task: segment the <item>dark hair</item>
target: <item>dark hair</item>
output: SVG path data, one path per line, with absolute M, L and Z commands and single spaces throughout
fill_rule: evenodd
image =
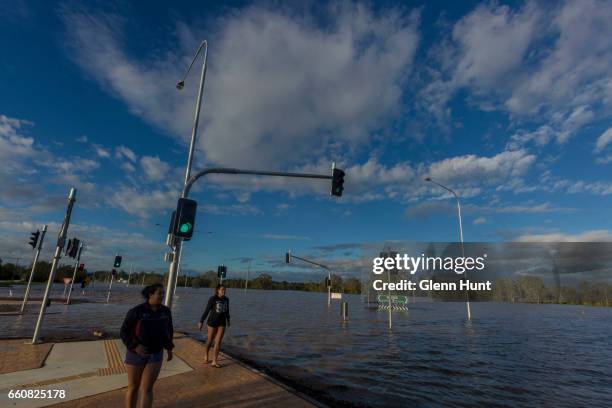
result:
M 218 296 L 219 291 L 221 287 L 225 288 L 226 287 L 222 284 L 218 284 L 215 289 L 215 296 Z
M 155 293 L 158 289 L 163 289 L 163 285 L 159 283 L 156 283 L 145 287 L 141 292 L 142 296 L 146 299 L 150 299 L 148 298 Z

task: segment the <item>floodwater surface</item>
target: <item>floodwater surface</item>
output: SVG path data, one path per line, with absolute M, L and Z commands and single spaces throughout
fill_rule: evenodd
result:
M 228 289 L 232 323 L 224 340 L 224 349 L 331 405 L 389 407 L 474 406 L 612 407 L 612 308 L 575 306 L 490 303 L 472 303 L 472 321 L 466 321 L 465 304 L 460 302 L 435 302 L 417 298 L 407 312 L 392 312 L 392 330 L 388 329 L 388 312 L 367 307 L 357 295 L 343 295 L 350 307 L 347 322 L 341 320 L 339 300 L 327 307 L 327 294 L 301 292 Z M 109 303 L 85 303 L 66 306 L 54 301 L 48 310 L 41 336 L 49 338 L 79 338 L 95 329 L 117 334 L 126 310 L 141 301 L 138 292 L 141 287 L 115 283 Z M 175 327 L 199 339 L 203 338 L 196 325 L 212 289 L 177 288 L 173 313 Z M 0 337 L 30 337 L 38 314 L 33 305 L 24 316 L 0 315 Z M 105 287 L 99 283 L 95 293 L 86 293 L 85 297 L 102 302 L 106 300 Z M 63 285 L 56 284 L 52 296 L 61 298 Z M 17 298 L 23 295 L 23 287 L 15 287 L 12 294 Z M 43 287 L 37 285 L 32 295 L 40 296 Z M 0 296 L 8 296 L 8 288 L 0 288 Z M 79 289 L 72 294 L 75 299 L 83 298 Z

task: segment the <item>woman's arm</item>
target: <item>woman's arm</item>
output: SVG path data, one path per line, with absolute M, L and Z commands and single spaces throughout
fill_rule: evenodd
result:
M 203 314 L 202 315 L 200 321 L 200 323 L 203 323 L 205 320 L 207 316 L 212 309 L 212 308 L 214 301 L 214 297 L 211 297 L 208 302 Z
M 134 330 L 136 323 L 138 319 L 138 315 L 137 308 L 132 308 L 127 313 L 120 330 L 120 336 L 123 342 L 128 350 L 132 350 L 138 346 L 138 343 L 134 335 Z
M 169 334 L 168 342 L 165 348 L 170 351 L 175 347 L 173 343 L 173 337 L 174 331 L 172 317 L 170 309 L 168 309 L 168 316 L 169 320 L 168 327 L 168 336 Z

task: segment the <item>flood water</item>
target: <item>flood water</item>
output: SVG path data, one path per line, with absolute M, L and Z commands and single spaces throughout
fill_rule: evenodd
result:
M 472 303 L 472 321 L 467 323 L 464 302 L 434 302 L 417 298 L 407 312 L 393 312 L 393 329 L 388 330 L 388 312 L 368 309 L 359 296 L 343 296 L 349 305 L 349 321 L 341 322 L 339 301 L 334 301 L 328 309 L 326 293 L 315 293 L 229 289 L 232 323 L 223 342 L 226 350 L 287 381 L 330 405 L 390 407 L 472 406 L 612 407 L 612 308 L 554 305 Z M 77 338 L 96 329 L 117 334 L 126 310 L 139 302 L 138 286 L 126 287 L 121 283 L 114 288 L 110 304 L 91 303 L 66 306 L 53 302 L 45 319 L 42 336 L 59 338 Z M 212 289 L 178 288 L 173 314 L 177 330 L 189 332 L 201 339 L 196 324 Z M 31 337 L 37 313 L 32 307 L 24 317 L 0 315 L 0 337 Z M 95 299 L 106 300 L 106 294 L 99 283 Z M 62 296 L 62 284 L 55 286 L 54 296 Z M 23 287 L 12 289 L 15 297 L 22 295 Z M 0 296 L 8 296 L 8 288 L 0 288 Z M 40 296 L 42 287 L 34 289 L 34 296 Z M 73 298 L 81 298 L 80 290 L 75 290 Z

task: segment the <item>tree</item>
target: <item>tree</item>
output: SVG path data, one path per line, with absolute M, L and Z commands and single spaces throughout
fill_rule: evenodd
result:
M 260 289 L 269 290 L 273 288 L 273 282 L 272 278 L 269 274 L 263 273 L 262 272 L 254 281 L 253 279 L 253 283 L 252 287 L 258 289 Z

